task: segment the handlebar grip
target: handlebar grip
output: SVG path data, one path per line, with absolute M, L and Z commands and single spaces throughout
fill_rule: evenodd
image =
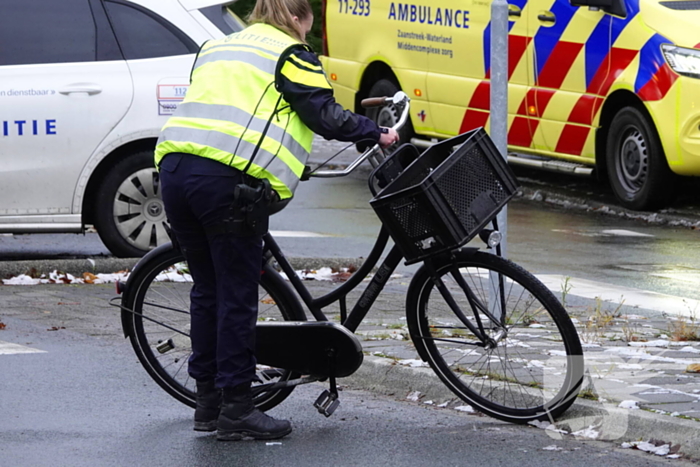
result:
M 374 107 L 385 105 L 388 98 L 386 97 L 376 97 L 372 98 L 367 98 L 362 100 L 361 102 L 361 106 L 365 108 Z

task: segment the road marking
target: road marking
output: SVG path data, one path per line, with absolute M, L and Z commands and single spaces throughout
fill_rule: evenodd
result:
M 637 232 L 628 230 L 618 229 L 611 229 L 609 230 L 602 230 L 601 233 L 608 235 L 618 236 L 635 237 L 654 237 L 654 235 Z
M 552 232 L 562 233 L 590 237 L 609 237 L 613 236 L 624 237 L 640 237 L 653 238 L 654 235 L 621 229 L 610 229 L 599 231 L 594 231 L 562 229 L 552 229 Z
M 46 353 L 46 351 L 41 350 L 32 348 L 17 344 L 1 341 L 0 342 L 0 355 L 22 354 L 35 353 Z
M 690 318 L 695 311 L 700 311 L 700 301 L 692 299 L 669 295 L 638 289 L 613 285 L 601 282 L 569 277 L 568 284 L 570 288 L 567 294 L 585 298 L 594 299 L 598 297 L 605 302 L 609 302 L 617 304 L 624 302 L 625 306 L 636 306 L 640 308 L 666 312 L 667 313 Z M 559 297 L 568 276 L 560 275 L 540 274 L 535 276 Z
M 313 232 L 301 231 L 271 231 L 272 237 L 286 237 L 309 238 L 329 237 L 331 236 Z

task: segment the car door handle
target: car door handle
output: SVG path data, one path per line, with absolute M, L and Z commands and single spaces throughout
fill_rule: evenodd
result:
M 538 15 L 537 19 L 543 22 L 554 23 L 555 23 L 556 19 L 555 15 L 551 12 L 548 11 Z
M 520 8 L 516 5 L 510 4 L 508 6 L 508 16 L 511 17 L 521 17 L 522 12 Z
M 84 83 L 77 83 L 62 87 L 57 91 L 61 94 L 68 95 L 76 93 L 82 93 L 86 94 L 91 95 L 97 94 L 102 92 L 102 88 L 96 84 Z

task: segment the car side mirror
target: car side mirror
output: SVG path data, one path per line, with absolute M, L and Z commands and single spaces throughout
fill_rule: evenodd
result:
M 601 9 L 610 14 L 621 17 L 627 17 L 627 12 L 624 0 L 568 0 L 572 6 L 587 6 L 591 9 Z

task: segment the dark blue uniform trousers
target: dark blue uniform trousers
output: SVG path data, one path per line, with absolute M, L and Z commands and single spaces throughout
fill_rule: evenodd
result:
M 194 284 L 191 291 L 191 334 L 192 350 L 188 370 L 191 377 L 199 381 L 215 379 L 216 387 L 231 387 L 252 381 L 255 374 L 255 327 L 257 319 L 258 293 L 262 261 L 262 236 L 238 237 L 226 233 L 208 234 L 206 228 L 222 221 L 234 199 L 234 187 L 241 182 L 242 172 L 222 163 L 194 155 L 176 153 L 165 156 L 160 165 L 160 179 L 163 199 L 168 219 L 187 261 Z

